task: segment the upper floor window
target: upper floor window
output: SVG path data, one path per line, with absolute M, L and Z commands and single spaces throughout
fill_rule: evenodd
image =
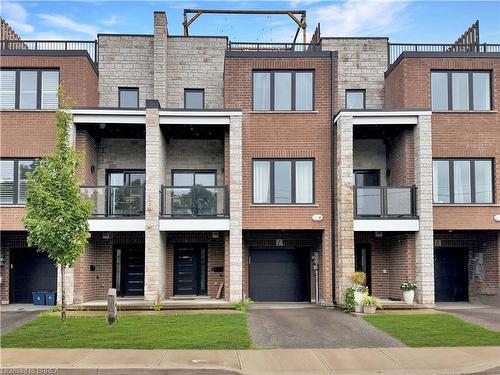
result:
M 257 159 L 253 161 L 253 202 L 256 204 L 312 204 L 314 201 L 314 162 L 310 159 L 283 159 L 263 160 Z
M 139 106 L 139 89 L 137 88 L 125 88 L 121 87 L 123 88 L 119 88 L 119 107 L 122 108 L 138 108 Z
M 494 197 L 493 188 L 493 163 L 492 159 L 433 159 L 433 197 L 434 203 L 471 204 L 484 204 L 493 203 Z
M 187 109 L 203 109 L 204 107 L 204 90 L 202 89 L 185 89 L 184 92 L 184 107 Z
M 472 110 L 491 110 L 491 99 L 490 72 L 484 71 L 433 71 L 431 74 L 431 84 L 432 110 L 461 110 L 465 111 Z
M 365 109 L 366 107 L 366 99 L 365 94 L 366 94 L 365 90 L 361 90 L 348 89 L 350 90 L 346 90 L 346 109 Z
M 2 69 L 0 72 L 0 109 L 56 109 L 58 105 L 57 90 L 59 83 L 59 70 L 23 69 Z
M 26 204 L 27 172 L 33 171 L 35 166 L 34 160 L 22 159 L 15 160 L 13 159 L 2 159 L 0 162 L 0 204 L 4 205 L 21 204 Z
M 253 71 L 253 109 L 257 111 L 312 111 L 314 107 L 314 75 L 313 71 Z

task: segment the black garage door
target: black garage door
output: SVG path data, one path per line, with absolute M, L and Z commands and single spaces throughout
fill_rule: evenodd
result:
M 57 269 L 53 262 L 48 257 L 45 253 L 38 252 L 34 249 L 11 249 L 10 253 L 11 263 L 11 276 L 10 281 L 11 299 L 11 303 L 32 303 L 32 291 L 55 291 L 57 288 Z
M 257 302 L 288 302 L 309 301 L 309 283 L 308 279 L 309 253 L 308 249 L 300 248 L 255 248 L 250 250 L 249 279 L 249 290 L 250 298 Z
M 453 248 L 439 248 L 434 250 L 435 295 L 436 302 L 455 302 L 468 300 L 468 271 L 467 267 L 468 259 L 468 253 L 467 249 Z

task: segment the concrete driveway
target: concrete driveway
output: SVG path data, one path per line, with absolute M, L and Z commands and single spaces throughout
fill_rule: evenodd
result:
M 13 304 L 1 306 L 0 315 L 0 328 L 1 334 L 7 333 L 7 332 L 24 324 L 25 324 L 34 319 L 42 312 L 48 310 L 51 306 L 38 306 L 26 304 Z
M 361 318 L 333 309 L 326 309 L 319 306 L 308 304 L 261 304 L 257 303 L 249 306 L 249 327 L 251 336 L 254 343 L 259 346 L 269 348 L 273 347 L 282 348 L 334 348 L 357 347 L 399 347 L 404 345 L 397 340 L 367 323 Z
M 436 303 L 436 310 L 447 312 L 452 314 L 466 321 L 476 324 L 491 330 L 500 331 L 500 306 L 492 306 L 484 304 L 456 303 Z

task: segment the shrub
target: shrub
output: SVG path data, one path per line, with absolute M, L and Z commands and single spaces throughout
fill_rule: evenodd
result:
M 354 297 L 354 289 L 352 288 L 347 288 L 345 295 L 345 301 L 343 307 L 344 311 L 347 312 L 354 312 L 356 303 Z
M 356 285 L 365 285 L 366 281 L 366 274 L 363 272 L 355 272 L 351 274 L 351 281 Z
M 378 308 L 382 309 L 382 305 L 379 299 L 373 296 L 366 295 L 363 297 L 362 304 L 365 306 L 374 306 Z
M 409 291 L 416 290 L 417 288 L 417 284 L 409 282 L 405 282 L 401 284 L 400 289 L 404 291 Z

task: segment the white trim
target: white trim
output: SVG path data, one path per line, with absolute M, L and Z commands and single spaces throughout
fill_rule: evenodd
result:
M 411 123 L 417 124 L 418 116 L 427 115 L 432 115 L 432 112 L 428 110 L 402 111 L 368 111 L 340 111 L 334 119 L 334 123 L 337 122 L 340 117 L 344 116 L 353 117 L 353 124 L 356 125 L 367 124 L 367 125 L 375 123 L 376 124 L 406 124 Z
M 159 123 L 161 125 L 175 125 L 179 124 L 200 125 L 230 125 L 230 117 L 224 116 L 214 117 L 200 116 L 196 116 L 188 117 L 180 115 L 181 116 L 171 115 L 173 116 L 160 116 Z
M 93 124 L 100 123 L 110 124 L 114 123 L 119 124 L 145 124 L 145 110 L 139 109 L 135 110 L 127 109 L 108 109 L 104 108 L 100 109 L 75 109 L 68 111 L 73 114 L 73 124 L 82 124 L 89 123 Z
M 403 231 L 407 231 L 414 232 L 419 231 L 419 219 L 397 219 L 393 220 L 389 219 L 354 219 L 354 231 L 378 231 L 385 232 L 394 231 L 398 232 Z
M 123 116 L 132 115 L 145 115 L 145 109 L 120 109 L 100 108 L 88 109 L 80 108 L 82 109 L 76 108 L 68 111 L 74 115 L 125 115 Z
M 239 116 L 243 115 L 241 111 L 191 111 L 193 110 L 187 111 L 180 111 L 164 110 L 160 109 L 159 112 L 160 117 L 164 116 L 185 117 L 222 117 Z
M 230 219 L 159 219 L 159 230 L 162 231 L 229 231 L 230 227 Z
M 90 231 L 100 232 L 104 232 L 111 231 L 109 232 L 122 231 L 145 231 L 145 219 L 89 219 L 89 226 Z

